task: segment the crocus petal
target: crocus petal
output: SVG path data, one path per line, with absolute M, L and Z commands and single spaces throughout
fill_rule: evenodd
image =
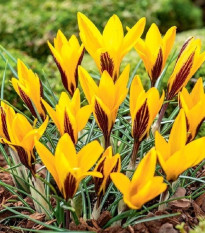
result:
M 110 49 L 115 51 L 119 50 L 120 47 L 122 43 L 124 35 L 122 24 L 120 20 L 117 15 L 113 15 L 108 21 L 106 25 L 105 26 L 103 33 L 103 42 L 108 50 Z
M 41 143 L 37 140 L 35 140 L 35 147 L 42 161 L 48 170 L 52 175 L 54 178 L 58 186 L 60 185 L 58 176 L 55 166 L 55 162 L 54 157 L 50 151 Z
M 163 157 L 163 161 L 164 159 L 165 161 L 169 158 L 170 154 L 170 150 L 169 145 L 163 137 L 163 135 L 162 137 L 158 131 L 156 131 L 155 134 L 155 146 L 157 151 L 161 151 L 160 152 Z
M 97 86 L 96 84 L 89 74 L 83 67 L 79 66 L 79 78 L 81 86 L 87 99 L 90 104 L 91 104 L 92 98 L 97 92 Z
M 76 117 L 77 123 L 78 131 L 80 131 L 85 127 L 86 123 L 87 123 L 92 111 L 92 106 L 90 105 L 86 105 L 88 106 L 85 106 L 80 109 L 79 110 L 77 113 Z
M 61 164 L 63 159 L 65 163 L 72 167 L 77 167 L 77 157 L 75 147 L 72 141 L 70 136 L 66 133 L 60 138 L 56 148 L 55 155 L 56 168 L 57 167 L 61 167 L 59 164 L 60 162 Z M 68 149 L 69 147 L 69 151 Z
M 138 166 L 133 176 L 131 183 L 133 184 L 132 188 L 132 192 L 136 192 L 137 188 L 138 189 L 146 183 L 154 176 L 156 164 L 156 160 L 157 158 L 155 148 L 151 149 L 141 161 Z M 146 171 L 146 176 L 144 176 L 144 172 Z M 150 169 L 147 169 L 148 168 Z
M 101 34 L 94 24 L 83 14 L 79 12 L 78 13 L 78 22 L 80 33 L 81 40 L 82 40 L 84 45 L 85 45 L 87 51 L 93 56 L 95 56 L 95 52 L 102 44 L 102 36 Z
M 60 124 L 60 123 L 57 116 L 55 111 L 46 101 L 42 99 L 42 103 L 44 106 L 46 110 L 57 127 L 58 129 L 61 133 L 62 135 L 62 130 Z
M 142 34 L 143 33 L 146 22 L 146 18 L 144 17 L 142 18 L 130 29 L 128 31 L 124 38 L 123 43 L 123 47 L 122 51 L 123 55 L 127 53 L 133 46 L 134 48 L 134 46 L 139 38 Z
M 130 187 L 130 181 L 128 177 L 121 173 L 117 173 L 113 172 L 115 173 L 110 174 L 110 176 L 113 182 L 117 188 L 121 193 L 126 195 L 129 191 Z
M 131 197 L 131 201 L 132 203 L 135 207 L 135 209 L 140 209 L 144 203 L 145 203 L 151 200 L 157 196 L 162 193 L 166 190 L 167 186 L 164 182 L 163 184 L 163 177 L 161 177 L 157 176 L 159 177 L 154 177 L 151 179 L 146 183 L 145 184 L 143 188 L 141 188 L 137 194 Z M 150 190 L 152 191 L 149 191 Z
M 100 156 L 103 151 L 103 149 L 100 144 L 96 141 L 92 141 L 84 147 L 79 151 L 77 157 L 78 155 L 78 166 L 81 168 L 82 172 L 88 171 L 96 162 Z M 89 160 L 88 158 L 89 156 Z
M 180 112 L 174 123 L 170 133 L 169 143 L 170 149 L 171 150 L 170 153 L 172 154 L 177 151 L 181 149 L 185 146 L 187 138 L 186 131 L 186 120 L 185 115 L 183 110 L 180 110 Z

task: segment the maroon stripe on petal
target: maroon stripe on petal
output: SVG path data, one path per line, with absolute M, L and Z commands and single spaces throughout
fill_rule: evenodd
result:
M 183 65 L 177 74 L 173 83 L 171 89 L 167 94 L 167 99 L 170 100 L 182 89 L 183 85 L 186 80 L 187 76 L 190 74 L 191 69 L 193 65 L 193 63 L 195 52 L 193 52 L 189 57 L 185 63 Z M 168 89 L 169 91 L 169 86 Z
M 29 109 L 32 115 L 37 118 L 37 115 L 34 108 L 31 100 L 19 86 L 18 87 L 20 95 L 20 96 Z
M 187 39 L 183 45 L 181 49 L 177 58 L 176 62 L 177 64 L 177 62 L 181 56 L 183 52 L 186 48 L 192 39 L 194 37 L 191 37 Z
M 69 172 L 64 182 L 65 198 L 67 201 L 68 199 L 73 197 L 75 193 L 77 182 L 76 178 L 70 173 Z
M 78 84 L 78 66 L 81 65 L 82 61 L 84 56 L 85 48 L 83 49 L 78 61 L 75 71 L 74 78 L 75 76 L 75 81 L 76 85 L 75 85 L 77 88 Z M 75 91 L 74 89 L 73 93 L 74 95 L 74 91 Z
M 41 80 L 39 78 L 40 90 L 40 95 L 43 99 L 44 95 L 43 90 L 43 86 Z
M 118 169 L 120 164 L 120 159 L 118 158 L 116 163 L 111 172 L 112 173 L 113 172 L 117 172 Z
M 65 111 L 64 116 L 64 133 L 68 133 L 70 136 L 74 144 L 76 143 L 75 141 L 74 132 L 73 128 L 67 113 Z
M 151 83 L 152 87 L 156 84 L 155 83 L 159 77 L 161 73 L 162 69 L 163 61 L 163 56 L 162 49 L 160 48 L 156 61 L 151 71 L 152 75 L 151 79 Z
M 110 57 L 108 53 L 109 52 L 104 52 L 106 53 L 101 53 L 100 60 L 101 67 L 101 71 L 102 73 L 105 69 L 108 72 L 111 77 L 113 76 L 114 66 L 113 60 Z
M 101 194 L 99 192 L 101 186 L 103 182 L 104 174 L 104 169 L 105 157 L 100 163 L 97 168 L 96 171 L 102 173 L 103 177 L 103 178 L 94 177 L 93 179 L 94 181 L 95 187 L 95 191 L 97 195 Z
M 51 53 L 55 63 L 56 63 L 58 69 L 61 75 L 61 79 L 63 84 L 65 88 L 69 93 L 70 94 L 71 94 L 68 88 L 68 83 L 66 74 L 60 64 L 55 57 L 52 52 L 51 50 Z
M 10 141 L 10 137 L 8 131 L 6 119 L 6 114 L 2 107 L 0 107 L 1 121 L 2 125 L 2 129 L 4 134 L 6 138 L 6 139 Z
M 33 164 L 32 164 L 34 161 L 33 157 L 31 155 L 31 166 L 29 163 L 28 159 L 28 155 L 24 148 L 20 146 L 14 146 L 14 147 L 16 150 L 18 154 L 19 158 L 23 165 L 29 169 L 30 171 L 31 169 L 32 174 L 35 174 L 35 168 Z
M 109 137 L 110 133 L 110 131 L 108 131 L 108 117 L 97 101 L 95 101 L 95 106 L 94 104 L 95 112 L 96 116 L 99 123 L 99 125 L 102 131 L 105 138 Z
M 142 141 L 145 136 L 144 134 L 146 133 L 148 125 L 149 117 L 149 111 L 147 103 L 147 99 L 138 111 L 135 117 L 133 124 L 133 135 L 134 139 L 138 141 Z
M 114 172 L 117 172 L 120 165 L 119 162 L 120 164 L 120 159 L 118 159 L 115 165 L 111 171 L 110 174 Z M 105 191 L 107 189 L 111 181 L 110 175 L 109 175 L 106 181 L 105 187 Z

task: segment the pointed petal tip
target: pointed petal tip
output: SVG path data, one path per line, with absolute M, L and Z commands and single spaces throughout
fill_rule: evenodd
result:
M 84 21 L 85 18 L 87 18 L 87 16 L 81 12 L 79 12 L 78 11 L 77 16 L 78 21 Z

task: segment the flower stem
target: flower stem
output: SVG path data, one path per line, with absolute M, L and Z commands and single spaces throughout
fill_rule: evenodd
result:
M 107 134 L 105 135 L 104 133 L 105 147 L 105 151 L 110 145 L 110 133 L 109 135 Z
M 69 229 L 70 217 L 70 210 L 66 210 L 65 212 L 66 216 L 64 217 L 66 217 L 65 221 L 65 225 L 66 229 Z
M 161 192 L 160 199 L 159 203 L 162 203 L 168 200 L 169 198 L 169 189 L 167 186 L 167 188 L 162 194 Z M 166 209 L 166 204 L 165 203 L 158 206 L 158 210 L 161 210 L 162 211 Z
M 76 211 L 71 211 L 71 214 L 76 225 L 79 225 L 79 220 L 75 212 Z
M 138 150 L 141 142 L 137 140 L 134 141 L 134 142 L 131 158 L 131 165 L 130 163 L 131 167 L 130 165 L 131 169 L 133 169 L 134 171 L 135 168 L 137 156 Z
M 169 104 L 169 102 L 165 103 L 164 103 L 159 114 L 159 118 L 158 118 L 156 126 L 155 131 L 158 130 L 160 130 L 161 122 L 163 118 Z

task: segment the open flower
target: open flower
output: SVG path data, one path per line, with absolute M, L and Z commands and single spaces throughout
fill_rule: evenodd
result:
M 53 121 L 57 127 L 61 135 L 61 136 L 65 133 L 69 134 L 74 144 L 76 144 L 78 140 L 78 132 L 80 132 L 85 126 L 87 122 L 92 111 L 92 107 L 89 105 L 80 108 L 80 93 L 78 88 L 77 88 L 71 100 L 68 95 L 64 92 L 62 92 L 58 103 L 56 106 L 56 110 L 53 109 L 46 101 L 42 100 L 42 102 Z
M 187 129 L 188 133 L 187 142 L 189 142 L 194 139 L 199 129 L 201 124 L 205 118 L 205 95 L 204 91 L 202 78 L 199 78 L 193 89 L 190 94 L 188 92 L 186 88 L 183 88 L 181 92 L 179 94 L 179 101 L 180 107 L 184 109 L 185 114 L 187 121 Z
M 17 65 L 18 73 L 18 77 L 19 79 L 14 78 L 13 77 L 11 81 L 14 88 L 17 93 L 21 98 L 27 106 L 34 117 L 38 117 L 37 116 L 35 109 L 35 107 L 42 119 L 45 119 L 46 116 L 45 111 L 42 105 L 41 101 L 41 97 L 43 97 L 43 90 L 41 82 L 37 75 L 32 70 L 27 68 L 23 62 L 19 59 L 18 58 Z
M 95 171 L 102 173 L 103 177 L 104 178 L 94 178 L 95 188 L 96 193 L 99 197 L 105 194 L 105 192 L 107 188 L 110 183 L 110 174 L 113 172 L 120 172 L 121 168 L 121 163 L 120 154 L 118 154 L 112 155 L 112 147 L 108 147 L 97 164 L 94 170 Z
M 135 77 L 132 82 L 130 92 L 130 110 L 132 121 L 132 135 L 134 139 L 134 144 L 132 156 L 132 161 L 133 165 L 135 164 L 136 160 L 136 155 L 140 144 L 143 139 L 148 136 L 150 128 L 153 122 L 163 103 L 164 97 L 164 91 L 160 99 L 159 91 L 154 87 L 153 87 L 146 92 L 145 91 L 143 87 L 139 76 L 135 76 Z
M 108 148 L 109 144 L 111 130 L 116 119 L 118 108 L 125 98 L 128 92 L 127 85 L 129 74 L 130 68 L 128 64 L 124 70 L 117 81 L 114 83 L 112 78 L 107 71 L 104 71 L 101 77 L 99 87 L 96 84 L 87 71 L 83 68 L 79 66 L 79 77 L 82 88 L 88 101 L 92 106 L 94 116 L 100 129 L 102 130 L 105 140 L 105 147 Z
M 90 176 L 102 177 L 102 173 L 91 171 L 90 173 L 89 171 L 96 162 L 100 156 L 103 151 L 103 149 L 97 141 L 93 141 L 88 144 L 81 149 L 76 155 L 75 147 L 69 135 L 66 132 L 60 139 L 57 145 L 56 150 L 54 156 L 44 145 L 37 141 L 36 140 L 35 146 L 40 157 L 47 168 L 52 175 L 65 199 L 65 201 L 74 196 L 78 188 L 80 181 L 87 176 L 92 175 Z
M 199 39 L 194 39 L 193 37 L 188 39 L 182 47 L 182 48 L 177 59 L 173 72 L 168 81 L 168 86 L 167 97 L 166 95 L 167 100 L 170 100 L 179 93 L 183 87 L 185 87 L 188 82 L 205 60 L 205 52 L 201 53 L 200 54 L 201 46 L 201 40 Z
M 157 80 L 161 73 L 164 68 L 166 61 L 174 43 L 175 38 L 176 34 L 176 28 L 175 26 L 170 28 L 166 33 L 164 37 L 162 38 L 159 30 L 156 24 L 153 23 L 147 32 L 145 40 L 139 39 L 136 44 L 135 47 L 136 50 L 143 61 L 146 69 L 148 73 L 151 80 L 151 85 L 154 86 Z
M 166 174 L 167 180 L 175 181 L 181 173 L 188 169 L 196 165 L 202 161 L 205 157 L 205 151 L 204 147 L 205 143 L 205 137 L 198 139 L 186 144 L 187 138 L 186 117 L 182 108 L 175 121 L 171 130 L 169 140 L 168 142 L 162 137 L 158 131 L 156 131 L 155 138 L 155 144 L 158 157 L 161 166 Z
M 24 116 L 18 113 L 15 113 L 13 109 L 7 105 L 6 104 L 2 104 L 0 111 L 0 122 L 1 120 L 0 127 L 0 143 L 3 143 L 8 145 L 18 153 L 19 158 L 23 165 L 30 169 L 33 174 L 35 173 L 32 163 L 35 159 L 34 152 L 33 154 L 34 144 L 34 139 L 39 140 L 43 134 L 46 129 L 48 122 L 48 118 L 44 121 L 42 125 L 38 128 L 37 129 L 32 126 Z
M 79 43 L 75 35 L 72 35 L 70 39 L 68 41 L 66 38 L 63 33 L 59 30 L 58 31 L 56 38 L 54 38 L 54 47 L 48 42 L 49 47 L 53 56 L 55 62 L 58 68 L 61 75 L 62 82 L 65 88 L 69 93 L 72 97 L 78 85 L 78 65 L 80 65 L 82 61 L 84 53 L 84 46 L 79 44 Z
M 135 209 L 139 209 L 147 202 L 151 200 L 166 190 L 167 186 L 163 181 L 163 177 L 155 176 L 154 177 L 155 172 L 156 162 L 156 152 L 154 148 L 153 147 L 141 161 L 133 175 L 131 182 L 128 177 L 121 173 L 113 173 L 110 175 L 113 182 L 118 189 L 122 192 L 124 201 L 130 208 Z
M 80 32 L 80 36 L 83 43 L 88 53 L 92 56 L 95 61 L 97 66 L 102 74 L 105 69 L 113 79 L 114 83 L 116 81 L 119 75 L 119 70 L 121 62 L 123 58 L 136 43 L 142 34 L 145 26 L 145 18 L 140 19 L 129 31 L 124 37 L 123 27 L 120 20 L 117 15 L 113 15 L 109 20 L 106 25 L 102 35 L 100 32 L 92 22 L 82 13 L 78 13 L 78 21 Z

